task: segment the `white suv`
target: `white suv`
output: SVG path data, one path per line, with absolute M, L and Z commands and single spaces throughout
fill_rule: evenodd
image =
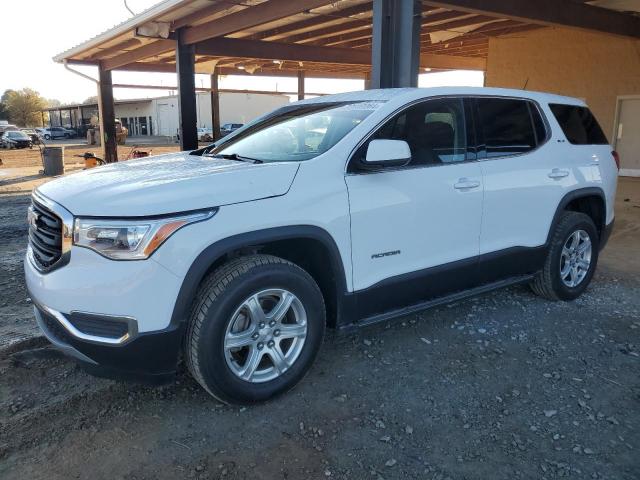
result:
M 104 166 L 46 183 L 35 191 L 29 214 L 29 246 L 25 263 L 27 285 L 34 302 L 37 321 L 48 338 L 96 374 L 167 379 L 183 356 L 191 373 L 206 390 L 223 401 L 241 404 L 262 401 L 291 388 L 309 369 L 321 345 L 326 326 L 344 328 L 373 323 L 517 283 L 530 283 L 536 293 L 552 300 L 572 300 L 581 294 L 590 282 L 613 223 L 617 170 L 613 153 L 592 114 L 580 100 L 539 93 L 499 89 L 437 88 L 374 90 L 316 98 L 287 105 L 255 121 L 207 148 Z

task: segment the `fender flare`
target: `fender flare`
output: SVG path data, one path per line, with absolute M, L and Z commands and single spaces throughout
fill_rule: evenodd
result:
M 603 189 L 599 187 L 586 187 L 570 191 L 561 199 L 552 220 L 545 245 L 548 247 L 550 243 L 552 236 L 556 226 L 559 221 L 562 214 L 568 204 L 577 199 L 594 195 L 600 197 L 603 202 L 605 210 L 603 218 L 603 225 L 595 225 L 600 231 L 604 231 L 606 220 L 606 198 Z
M 220 240 L 207 247 L 195 258 L 185 276 L 176 299 L 169 326 L 178 326 L 187 322 L 193 300 L 202 281 L 212 265 L 225 255 L 240 248 L 253 246 L 274 241 L 296 239 L 312 239 L 321 242 L 329 253 L 331 265 L 337 285 L 336 292 L 339 298 L 347 292 L 344 266 L 340 252 L 332 236 L 323 228 L 311 225 L 298 225 L 292 226 L 277 227 L 243 233 Z

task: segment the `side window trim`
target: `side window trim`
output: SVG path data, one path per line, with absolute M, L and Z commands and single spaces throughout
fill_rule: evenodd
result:
M 426 168 L 440 167 L 472 162 L 478 160 L 466 158 L 468 154 L 469 144 L 468 146 L 469 135 L 468 131 L 469 125 L 465 103 L 466 98 L 470 95 L 442 95 L 419 99 L 402 106 L 387 116 L 368 132 L 351 151 L 347 160 L 345 174 L 350 175 L 373 174 L 402 170 L 408 170 Z M 466 147 L 465 160 L 456 162 L 436 164 L 430 164 L 410 165 L 395 167 L 386 167 L 379 170 L 360 170 L 355 165 L 356 161 L 355 156 L 358 151 L 364 144 L 369 142 L 372 136 L 376 134 L 388 121 L 417 105 L 431 101 L 442 99 L 456 99 L 461 101 L 463 105 L 463 124 L 465 128 L 466 135 L 465 139 Z
M 550 126 L 547 118 L 540 106 L 538 102 L 530 98 L 520 97 L 501 96 L 489 95 L 476 95 L 478 96 L 468 97 L 469 101 L 473 101 L 474 118 L 477 143 L 478 157 L 478 161 L 500 160 L 532 154 L 550 141 Z M 490 157 L 487 156 L 486 144 L 480 118 L 478 103 L 479 98 L 490 98 L 516 100 L 527 102 L 531 125 L 536 139 L 536 147 L 526 152 Z M 535 127 L 531 108 L 533 107 L 536 109 L 543 123 L 545 131 L 545 136 L 544 141 L 540 142 L 537 137 L 537 133 Z

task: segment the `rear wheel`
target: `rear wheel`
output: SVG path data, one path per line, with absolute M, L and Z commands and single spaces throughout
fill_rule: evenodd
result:
M 50 140 L 51 138 L 52 137 L 48 134 L 47 134 L 45 135 L 44 136 L 45 140 Z
M 298 266 L 278 257 L 266 255 L 254 255 L 234 260 L 222 266 L 207 278 L 201 288 L 193 308 L 186 337 L 185 354 L 189 370 L 197 381 L 211 394 L 225 403 L 244 404 L 260 402 L 291 389 L 307 373 L 321 345 L 325 327 L 325 309 L 322 294 L 312 277 Z
M 590 217 L 582 213 L 574 212 L 565 212 L 557 224 L 553 235 L 545 263 L 542 271 L 538 273 L 531 285 L 534 292 L 539 295 L 550 300 L 573 300 L 583 293 L 591 281 L 597 264 L 599 239 L 597 230 L 593 221 Z

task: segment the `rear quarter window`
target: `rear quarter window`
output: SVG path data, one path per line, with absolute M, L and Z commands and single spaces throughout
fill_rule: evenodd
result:
M 531 151 L 546 140 L 546 132 L 544 124 L 535 106 L 530 101 L 522 99 L 498 98 L 478 98 L 477 102 L 480 126 L 483 135 L 487 158 L 491 158 L 521 154 Z
M 563 131 L 569 142 L 576 145 L 607 145 L 608 141 L 595 117 L 587 107 L 561 104 L 549 104 L 550 108 Z

